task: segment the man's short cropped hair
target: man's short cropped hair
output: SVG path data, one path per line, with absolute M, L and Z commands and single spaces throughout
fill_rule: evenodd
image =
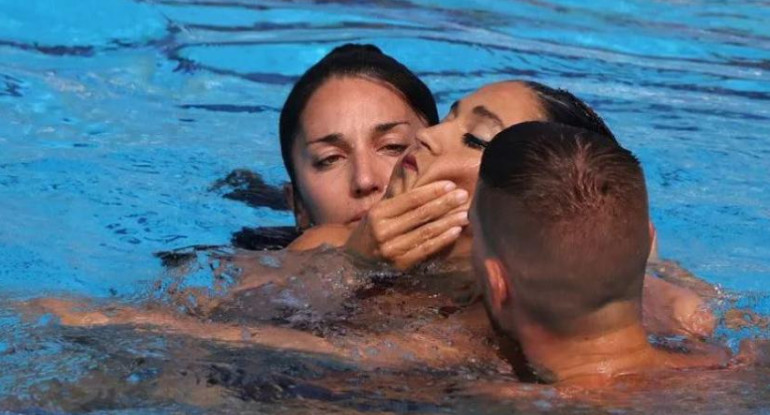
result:
M 555 330 L 569 327 L 569 321 L 598 309 L 613 301 L 638 299 L 641 295 L 642 282 L 650 244 L 647 196 L 642 168 L 636 157 L 610 137 L 581 129 L 549 122 L 528 122 L 515 125 L 498 134 L 483 153 L 476 209 L 481 228 L 479 237 L 484 237 L 488 247 L 504 264 L 518 299 L 531 315 Z

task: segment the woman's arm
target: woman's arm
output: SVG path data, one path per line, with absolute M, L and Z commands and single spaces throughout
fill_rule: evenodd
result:
M 683 335 L 689 337 L 705 338 L 712 336 L 716 323 L 716 318 L 702 297 L 692 290 L 672 283 L 648 274 L 644 278 L 643 299 L 642 303 L 643 309 L 643 322 L 646 329 L 653 334 L 664 335 Z
M 666 260 L 661 260 L 658 254 L 657 232 L 651 221 L 649 225 L 652 239 L 651 250 L 648 260 L 647 273 L 644 280 L 643 307 L 643 322 L 648 331 L 654 334 L 665 335 L 681 335 L 704 338 L 712 336 L 716 323 L 716 318 L 704 299 L 713 299 L 720 295 L 719 290 L 714 286 L 698 278 L 675 262 Z
M 133 325 L 150 329 L 154 328 L 204 339 L 229 342 L 258 344 L 278 349 L 287 349 L 303 352 L 322 353 L 341 357 L 344 353 L 324 339 L 302 331 L 266 325 L 262 326 L 250 326 L 211 322 L 171 313 L 164 310 L 143 309 L 119 305 L 101 307 L 81 301 L 52 298 L 40 298 L 20 304 L 20 309 L 28 316 L 44 313 L 56 316 L 63 325 L 85 327 L 109 325 Z

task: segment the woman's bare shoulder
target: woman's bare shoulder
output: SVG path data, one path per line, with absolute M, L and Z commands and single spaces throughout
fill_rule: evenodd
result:
M 304 251 L 314 249 L 325 244 L 338 247 L 344 245 L 348 239 L 352 231 L 349 227 L 342 225 L 320 225 L 307 230 L 299 237 L 292 242 L 287 248 L 291 251 Z

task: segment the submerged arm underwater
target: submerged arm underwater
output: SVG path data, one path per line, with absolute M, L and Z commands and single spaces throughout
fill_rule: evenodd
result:
M 426 279 L 385 269 L 361 270 L 359 265 L 338 250 L 329 247 L 307 252 L 237 252 L 227 261 L 241 271 L 234 285 L 223 295 L 208 298 L 199 294 L 194 305 L 187 303 L 184 289 L 175 293 L 170 304 L 151 304 L 146 306 L 85 304 L 79 301 L 59 299 L 38 299 L 21 306 L 29 314 L 51 313 L 58 317 L 62 324 L 75 326 L 132 325 L 142 329 L 169 331 L 194 337 L 245 345 L 255 344 L 298 351 L 323 353 L 378 366 L 396 367 L 421 363 L 436 367 L 463 363 L 471 359 L 491 364 L 500 369 L 507 366 L 498 356 L 494 337 L 480 302 L 467 303 L 469 297 L 459 303 L 451 300 L 447 292 L 472 289 L 472 284 L 460 284 L 456 275 L 436 275 L 426 284 Z M 699 311 L 704 302 L 688 291 L 670 290 L 665 281 L 656 279 L 648 290 L 646 307 L 659 307 L 651 313 L 645 312 L 649 330 L 665 335 L 670 333 L 702 336 L 706 332 L 692 329 L 670 314 L 678 309 L 670 307 L 669 301 L 680 302 L 683 297 Z M 456 290 L 450 281 L 458 282 Z

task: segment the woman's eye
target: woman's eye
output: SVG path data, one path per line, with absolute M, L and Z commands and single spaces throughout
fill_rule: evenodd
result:
M 481 139 L 471 134 L 467 133 L 463 135 L 463 141 L 465 145 L 471 148 L 479 150 L 484 150 L 488 146 L 489 142 Z
M 313 166 L 318 169 L 323 169 L 328 168 L 332 166 L 339 161 L 343 159 L 343 156 L 339 155 L 333 155 L 314 161 Z
M 405 152 L 409 146 L 405 144 L 394 143 L 392 144 L 388 144 L 380 148 L 380 151 L 388 155 L 398 156 Z

